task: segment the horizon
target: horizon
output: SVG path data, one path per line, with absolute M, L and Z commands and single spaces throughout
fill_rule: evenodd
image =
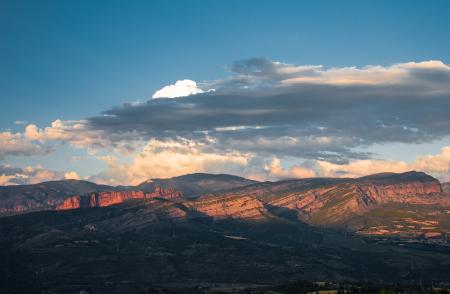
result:
M 136 184 L 150 178 L 169 178 L 177 175 L 198 172 L 232 174 L 259 181 L 312 177 L 355 177 L 382 172 L 424 171 L 443 182 L 450 182 L 450 40 L 450 5 L 448 1 L 433 1 L 433 5 L 419 1 L 335 2 L 286 1 L 281 5 L 270 1 L 222 2 L 192 1 L 188 3 L 156 1 L 150 3 L 94 2 L 20 1 L 0 1 L 1 33 L 4 41 L 0 49 L 0 107 L 0 185 L 28 184 L 57 179 L 80 179 L 111 185 Z
M 242 179 L 249 180 L 259 183 L 269 182 L 273 183 L 287 181 L 303 180 L 316 179 L 359 179 L 361 178 L 379 175 L 400 175 L 414 173 L 421 173 L 427 176 L 432 176 L 422 171 L 410 170 L 411 171 L 399 172 L 382 172 L 364 175 L 356 177 L 321 177 L 319 176 L 307 178 L 283 178 L 275 180 L 264 180 L 262 181 L 254 180 L 237 175 L 232 174 L 216 173 L 211 173 L 197 172 L 178 175 L 172 177 L 160 178 L 151 178 L 139 183 L 135 185 L 119 184 L 121 185 L 109 185 L 114 187 L 127 186 L 138 186 L 145 183 L 149 183 L 155 180 L 167 180 L 174 179 L 182 177 L 194 175 L 219 176 L 226 176 L 237 177 Z M 38 183 L 28 184 L 18 184 L 0 185 L 0 187 L 12 187 L 20 185 L 37 185 L 49 182 L 74 181 L 83 181 L 92 183 L 96 183 L 85 179 L 68 179 L 62 178 L 60 179 L 54 179 L 47 181 L 43 181 Z M 441 184 L 449 184 L 450 182 L 443 182 L 438 179 L 433 177 L 436 180 Z

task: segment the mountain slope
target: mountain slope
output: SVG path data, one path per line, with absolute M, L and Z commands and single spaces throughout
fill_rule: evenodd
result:
M 224 284 L 276 284 L 293 280 L 345 280 L 379 282 L 390 282 L 449 281 L 450 253 L 444 248 L 432 248 L 425 245 L 403 247 L 373 243 L 357 237 L 325 229 L 318 229 L 297 221 L 286 221 L 282 218 L 243 217 L 238 219 L 214 218 L 208 215 L 209 210 L 197 211 L 192 206 L 192 201 L 178 201 L 158 199 L 140 199 L 109 207 L 63 211 L 44 211 L 0 219 L 0 286 L 4 292 L 25 292 L 38 291 L 76 293 L 82 291 L 108 293 L 134 293 L 151 286 L 168 284 L 182 286 Z M 271 214 L 260 207 L 262 214 Z M 234 208 L 241 207 L 239 203 L 235 203 Z
M 169 198 L 175 198 L 179 197 L 192 198 L 201 195 L 235 188 L 255 183 L 255 181 L 235 176 L 222 174 L 202 174 L 198 173 L 181 176 L 168 179 L 153 179 L 136 186 L 116 186 L 99 185 L 87 181 L 67 180 L 47 182 L 33 185 L 6 186 L 0 187 L 0 216 L 40 210 L 67 209 L 93 207 L 101 207 L 116 204 L 134 198 L 152 198 L 156 197 Z
M 232 175 L 222 174 L 214 174 L 196 173 L 194 174 L 189 174 L 167 179 L 152 179 L 136 186 L 135 189 L 147 192 L 154 191 L 156 186 L 158 186 L 164 189 L 172 189 L 181 192 L 184 198 L 194 198 L 203 194 L 213 193 L 236 188 L 256 183 L 255 181 Z
M 408 237 L 418 237 L 422 236 L 443 238 L 450 233 L 450 197 L 443 193 L 439 181 L 424 173 L 414 171 L 400 174 L 384 173 L 357 178 L 318 178 L 291 180 L 275 182 L 256 182 L 228 175 L 194 174 L 167 179 L 154 179 L 133 187 L 116 187 L 102 186 L 80 181 L 49 183 L 43 183 L 37 191 L 35 186 L 17 187 L 40 194 L 35 195 L 22 192 L 18 198 L 22 203 L 12 208 L 13 212 L 36 209 L 61 210 L 111 206 L 135 199 L 171 199 L 178 203 L 182 203 L 188 209 L 215 219 L 250 219 L 254 220 L 281 219 L 288 221 L 301 221 L 316 226 L 327 226 L 345 229 L 368 235 L 392 235 Z M 180 210 L 173 214 L 180 218 L 187 217 Z M 2 202 L 4 215 L 6 202 Z M 74 191 L 78 194 L 66 196 Z M 22 206 L 24 201 L 28 206 Z M 393 213 L 394 207 L 397 214 Z
M 450 233 L 450 198 L 443 193 L 439 182 L 430 176 L 419 172 L 410 172 L 401 174 L 384 173 L 355 179 L 310 179 L 294 180 L 271 183 L 260 183 L 240 188 L 224 193 L 215 195 L 216 202 L 222 199 L 226 202 L 227 197 L 252 197 L 261 201 L 272 214 L 289 219 L 300 220 L 314 225 L 338 227 L 369 234 L 374 233 L 398 234 L 408 236 L 420 236 L 424 234 L 438 236 Z M 382 216 L 383 209 L 391 210 L 393 206 L 406 213 L 402 218 L 386 215 Z M 371 219 L 378 218 L 378 226 L 371 226 L 366 220 L 366 216 Z M 434 222 L 434 226 L 427 226 L 427 220 Z M 383 227 L 393 227 L 397 225 L 395 231 Z M 413 206 L 416 213 L 410 212 Z
M 50 209 L 65 200 L 68 196 L 77 195 L 101 191 L 111 191 L 116 189 L 114 187 L 105 185 L 98 185 L 92 182 L 76 180 L 63 180 L 59 181 L 52 181 L 29 185 L 0 186 L 0 215 L 5 215 L 19 213 L 36 210 Z

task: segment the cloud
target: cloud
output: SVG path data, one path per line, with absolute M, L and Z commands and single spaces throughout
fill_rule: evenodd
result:
M 80 176 L 75 172 L 73 171 L 69 171 L 71 172 L 66 172 L 64 175 L 64 179 L 69 180 L 69 179 L 74 180 L 80 180 Z
M 21 133 L 13 133 L 9 131 L 4 132 L 0 132 L 0 160 L 7 156 L 27 156 L 47 154 L 51 149 L 40 144 L 34 144 L 29 140 Z
M 294 165 L 288 168 L 283 168 L 281 165 L 281 161 L 277 158 L 273 158 L 271 162 L 266 165 L 264 169 L 268 172 L 268 177 L 271 178 L 281 179 L 286 178 L 309 178 L 317 176 L 317 172 L 312 169 L 305 167 Z
M 32 184 L 39 183 L 44 181 L 57 180 L 63 179 L 64 177 L 63 173 L 55 171 L 50 170 L 45 168 L 40 165 L 34 166 L 36 167 L 29 166 L 25 168 L 14 167 L 9 165 L 0 165 L 0 185 L 11 185 Z
M 36 141 L 43 143 L 51 141 L 65 143 L 69 144 L 73 147 L 77 148 L 86 149 L 91 153 L 96 153 L 101 150 L 120 150 L 123 154 L 131 151 L 141 144 L 140 139 L 140 135 L 134 132 L 122 133 L 116 135 L 99 130 L 91 127 L 86 120 L 73 120 L 65 121 L 58 119 L 51 123 L 51 126 L 41 129 L 33 123 L 26 126 L 23 135 L 29 142 Z
M 52 125 L 43 129 L 39 129 L 36 125 L 32 124 L 26 125 L 24 133 L 25 137 L 30 140 L 45 141 L 59 141 L 68 142 L 77 147 L 87 147 L 98 146 L 103 147 L 103 141 L 100 135 L 100 132 L 93 130 L 89 130 L 84 120 L 74 121 L 64 121 L 57 119 L 50 124 Z
M 178 80 L 175 84 L 166 86 L 158 90 L 153 94 L 152 98 L 172 98 L 181 97 L 198 94 L 205 92 L 198 87 L 196 82 L 188 79 L 183 80 Z
M 190 173 L 202 171 L 216 173 L 222 173 L 241 174 L 250 159 L 250 155 L 236 152 L 231 152 L 222 154 L 206 153 L 201 153 L 202 145 L 203 144 L 188 140 L 178 140 L 166 141 L 150 140 L 141 151 L 133 155 L 131 163 L 120 163 L 116 157 L 108 155 L 100 157 L 108 166 L 107 170 L 97 175 L 90 178 L 90 179 L 100 183 L 111 184 L 138 184 L 151 178 L 165 178 Z
M 55 141 L 67 143 L 74 147 L 87 149 L 93 153 L 106 150 L 110 156 L 101 158 L 107 163 L 108 169 L 96 176 L 97 180 L 124 183 L 141 181 L 149 177 L 172 176 L 188 172 L 224 170 L 234 173 L 264 178 L 306 177 L 314 175 L 342 175 L 353 176 L 386 170 L 401 171 L 412 169 L 426 170 L 447 179 L 448 167 L 445 150 L 439 155 L 419 158 L 413 163 L 376 160 L 371 153 L 360 151 L 374 144 L 404 143 L 411 144 L 429 143 L 450 136 L 450 66 L 440 61 L 432 61 L 400 63 L 388 66 L 372 65 L 361 67 L 326 67 L 322 65 L 295 65 L 258 58 L 235 62 L 229 67 L 230 77 L 202 82 L 201 86 L 190 80 L 182 80 L 158 90 L 152 97 L 174 99 L 152 99 L 138 103 L 129 103 L 111 108 L 94 117 L 74 121 L 55 120 L 50 126 L 42 128 L 30 123 L 22 134 L 8 134 L 16 139 L 17 144 L 0 149 L 0 153 L 23 155 L 41 152 L 46 142 Z M 307 166 L 302 165 L 287 167 L 281 163 L 288 159 L 308 162 Z M 124 163 L 118 158 L 126 155 L 131 161 Z M 0 146 L 12 140 L 0 138 Z
M 352 161 L 347 164 L 336 164 L 321 160 L 309 161 L 306 166 L 294 165 L 288 168 L 280 168 L 280 161 L 275 159 L 266 169 L 272 174 L 278 177 L 288 178 L 291 177 L 309 177 L 313 176 L 332 177 L 359 177 L 371 174 L 383 172 L 394 172 L 399 173 L 414 170 L 426 172 L 444 181 L 450 181 L 450 146 L 446 146 L 441 149 L 439 153 L 434 155 L 425 155 L 419 156 L 411 162 L 400 161 L 378 160 L 373 159 L 359 160 Z
M 244 60 L 233 63 L 229 68 L 233 75 L 229 78 L 217 82 L 216 88 L 230 88 L 239 85 L 244 88 L 252 88 L 256 85 L 286 86 L 300 84 L 357 85 L 389 85 L 413 83 L 428 79 L 428 82 L 438 82 L 443 83 L 449 81 L 450 68 L 444 63 L 438 60 L 434 60 L 418 62 L 398 63 L 390 66 L 370 65 L 362 67 L 337 67 L 327 68 L 322 65 L 304 65 L 298 66 L 280 62 L 275 62 L 262 58 L 253 58 L 255 59 Z
M 133 134 L 143 140 L 170 140 L 181 138 L 202 142 L 210 138 L 215 139 L 207 147 L 210 151 L 219 152 L 229 150 L 257 152 L 277 157 L 290 156 L 330 161 L 334 163 L 345 163 L 353 159 L 368 159 L 372 155 L 355 151 L 355 147 L 368 146 L 377 143 L 420 143 L 429 142 L 450 135 L 450 82 L 450 67 L 439 61 L 415 62 L 397 64 L 387 67 L 378 66 L 335 68 L 327 69 L 322 66 L 295 66 L 263 59 L 255 59 L 236 63 L 231 66 L 233 76 L 219 81 L 211 81 L 207 86 L 217 88 L 216 92 L 203 93 L 187 97 L 170 99 L 153 99 L 138 105 L 128 104 L 105 111 L 101 116 L 88 118 L 87 123 L 91 129 L 99 130 L 120 140 L 120 136 L 129 136 Z

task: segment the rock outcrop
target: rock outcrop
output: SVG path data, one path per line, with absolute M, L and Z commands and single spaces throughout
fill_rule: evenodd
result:
M 105 206 L 120 203 L 129 198 L 143 198 L 160 197 L 167 198 L 178 197 L 180 192 L 183 198 L 189 199 L 193 199 L 205 194 L 216 193 L 249 185 L 258 182 L 236 176 L 223 174 L 213 174 L 198 173 L 163 179 L 152 179 L 144 182 L 136 186 L 115 186 L 101 185 L 86 181 L 78 180 L 68 180 L 52 181 L 29 185 L 4 186 L 0 186 L 0 216 L 4 216 L 25 213 L 33 211 L 52 210 L 56 207 L 60 209 L 69 209 L 79 207 Z M 88 200 L 83 197 L 73 195 L 86 195 L 96 193 L 99 195 L 90 196 Z M 135 191 L 129 195 L 128 191 Z M 111 192 L 120 192 L 118 195 Z
M 182 193 L 171 189 L 163 189 L 157 185 L 154 192 L 148 193 L 141 191 L 120 191 L 98 192 L 80 196 L 78 195 L 72 196 L 68 198 L 62 203 L 55 207 L 56 210 L 64 210 L 80 208 L 100 207 L 104 207 L 122 203 L 123 202 L 132 199 L 145 199 L 158 198 L 171 199 L 180 198 L 182 195 Z
M 358 182 L 359 187 L 369 196 L 378 202 L 405 201 L 405 196 L 422 195 L 427 195 L 437 193 L 442 193 L 442 188 L 440 182 L 434 178 L 424 173 L 418 172 L 409 172 L 401 174 L 385 173 L 360 178 Z
M 22 185 L 0 186 L 0 216 L 19 214 L 33 211 L 50 210 L 65 201 L 65 199 L 72 195 L 81 195 L 101 191 L 114 191 L 115 187 L 104 185 L 100 185 L 86 181 L 78 180 L 63 180 L 59 181 L 52 181 L 29 185 Z
M 274 207 L 281 207 L 295 212 L 303 219 L 309 222 L 324 224 L 338 222 L 344 220 L 348 217 L 354 215 L 362 214 L 381 205 L 389 203 L 400 203 L 426 205 L 450 206 L 450 198 L 443 195 L 441 186 L 439 181 L 423 173 L 412 172 L 402 174 L 384 173 L 356 179 L 349 179 L 345 181 L 336 183 L 329 183 L 322 187 L 306 190 L 302 190 L 296 191 L 291 184 L 292 191 L 284 191 L 279 193 L 284 196 L 273 199 L 269 201 L 270 205 Z M 302 182 L 298 185 L 304 185 Z
M 193 210 L 200 213 L 215 219 L 233 218 L 236 219 L 259 219 L 263 218 L 266 211 L 263 202 L 250 196 L 226 196 L 224 197 L 207 197 L 185 204 Z

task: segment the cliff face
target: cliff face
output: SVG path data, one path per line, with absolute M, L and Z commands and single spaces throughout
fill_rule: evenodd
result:
M 404 205 L 405 209 L 409 205 L 416 205 L 442 207 L 450 210 L 450 197 L 444 194 L 440 183 L 435 179 L 423 173 L 413 172 L 399 174 L 386 173 L 373 175 L 356 179 L 342 179 L 320 178 L 258 183 L 220 193 L 210 194 L 191 200 L 187 200 L 182 192 L 168 185 L 163 187 L 154 182 L 147 182 L 144 189 L 125 190 L 133 187 L 122 187 L 124 190 L 94 191 L 86 193 L 75 193 L 70 196 L 62 195 L 58 198 L 51 198 L 42 203 L 37 204 L 30 199 L 11 207 L 7 213 L 22 213 L 32 210 L 42 210 L 43 205 L 46 209 L 64 210 L 95 207 L 104 207 L 122 203 L 131 199 L 173 199 L 177 201 L 163 201 L 166 205 L 164 209 L 159 210 L 156 219 L 170 219 L 180 221 L 193 217 L 210 217 L 216 219 L 235 218 L 233 219 L 261 220 L 279 217 L 283 218 L 296 219 L 312 224 L 329 225 L 346 223 L 357 215 L 363 217 L 369 213 L 393 203 Z M 201 185 L 206 185 L 203 180 L 195 183 L 196 190 Z M 194 179 L 186 178 L 182 181 L 197 180 L 198 174 Z M 153 202 L 145 202 L 149 207 L 153 206 Z M 0 213 L 4 213 L 4 208 L 0 208 Z M 182 191 L 188 191 L 185 185 Z M 429 213 L 437 214 L 435 210 Z M 208 185 L 212 184 L 208 178 Z
M 232 218 L 241 219 L 262 219 L 267 213 L 266 204 L 275 213 L 286 210 L 296 213 L 298 217 L 308 222 L 321 224 L 339 222 L 353 215 L 359 215 L 381 205 L 394 202 L 398 203 L 450 205 L 450 199 L 442 198 L 442 189 L 439 181 L 427 175 L 420 173 L 411 172 L 403 174 L 380 174 L 358 179 L 346 179 L 337 181 L 328 179 L 318 180 L 304 180 L 269 183 L 247 187 L 223 194 L 204 196 L 193 201 L 185 201 L 186 208 L 216 219 Z M 62 203 L 56 206 L 57 210 L 94 207 L 103 207 L 121 203 L 130 199 L 149 199 L 154 198 L 175 199 L 183 197 L 181 193 L 172 189 L 166 189 L 156 186 L 154 191 L 149 193 L 141 191 L 117 191 L 92 193 L 84 196 L 73 196 L 68 198 Z
M 100 191 L 114 191 L 115 187 L 104 185 L 99 185 L 90 182 L 77 180 L 62 180 L 60 181 L 52 181 L 29 185 L 5 186 L 0 186 L 0 216 L 24 213 L 32 211 L 48 210 L 63 202 L 68 197 L 72 195 L 83 195 L 89 193 Z
M 385 174 L 362 178 L 334 184 L 330 184 L 323 187 L 299 192 L 293 191 L 294 192 L 287 191 L 283 197 L 276 198 L 269 203 L 275 207 L 283 207 L 294 211 L 298 213 L 299 217 L 309 222 L 322 224 L 342 221 L 354 215 L 360 215 L 370 210 L 385 204 L 394 203 L 429 205 L 450 206 L 450 198 L 443 195 L 440 183 L 435 179 L 423 174 L 411 172 L 400 176 L 395 174 Z
M 122 203 L 132 199 L 154 199 L 143 204 L 148 213 L 141 218 L 142 222 L 167 220 L 174 221 L 186 221 L 192 218 L 205 217 L 220 220 L 229 218 L 243 220 L 262 221 L 277 220 L 290 221 L 301 221 L 313 225 L 338 226 L 369 234 L 398 234 L 406 232 L 414 236 L 428 236 L 446 233 L 450 219 L 450 196 L 444 193 L 440 183 L 432 177 L 420 172 L 410 172 L 401 174 L 384 173 L 355 179 L 348 179 L 319 178 L 257 183 L 213 194 L 208 194 L 192 199 L 187 199 L 181 191 L 171 187 L 162 187 L 153 182 L 146 183 L 145 189 L 125 190 L 133 187 L 116 187 L 108 191 L 96 191 L 85 193 L 74 193 L 70 196 L 61 195 L 57 198 L 53 197 L 37 204 L 28 198 L 9 209 L 17 213 L 22 213 L 32 210 L 42 210 L 43 204 L 47 210 L 65 210 L 81 208 L 105 207 Z M 197 181 L 194 187 L 201 187 Z M 188 191 L 185 185 L 184 191 Z M 142 205 L 138 203 L 132 205 Z
M 226 197 L 210 198 L 206 197 L 186 204 L 187 206 L 196 211 L 210 217 L 217 219 L 231 218 L 240 219 L 259 219 L 263 218 L 266 211 L 263 202 L 250 196 L 224 196 Z
M 156 198 L 173 199 L 182 197 L 182 193 L 171 189 L 163 189 L 157 185 L 154 192 L 148 193 L 141 191 L 121 191 L 99 192 L 81 196 L 77 195 L 69 197 L 62 203 L 56 206 L 55 210 L 64 210 L 80 208 L 99 207 L 104 207 L 116 204 L 119 204 L 125 201 L 132 199 L 147 199 Z
M 423 196 L 440 193 L 442 193 L 442 189 L 440 184 L 436 179 L 435 181 L 419 182 L 411 182 L 395 184 L 386 185 L 380 184 L 360 184 L 359 186 L 365 195 L 373 199 L 376 203 L 399 202 L 405 202 L 413 200 L 416 201 L 420 201 L 424 204 L 429 203 L 431 199 Z M 422 197 L 416 197 L 421 195 Z
M 221 174 L 211 174 L 197 173 L 165 179 L 152 179 L 135 186 L 111 186 L 95 184 L 87 181 L 73 180 L 50 181 L 31 185 L 0 186 L 0 216 L 19 214 L 35 211 L 58 209 L 68 209 L 80 207 L 86 207 L 105 206 L 120 203 L 128 199 L 139 198 L 148 198 L 157 197 L 168 198 L 181 197 L 191 199 L 199 197 L 201 195 L 213 193 L 219 193 L 220 191 L 232 189 L 252 184 L 257 182 L 236 176 Z M 83 197 L 73 196 L 75 195 L 83 195 Z M 91 195 L 93 193 L 97 193 L 97 195 Z M 115 194 L 111 192 L 120 192 Z

